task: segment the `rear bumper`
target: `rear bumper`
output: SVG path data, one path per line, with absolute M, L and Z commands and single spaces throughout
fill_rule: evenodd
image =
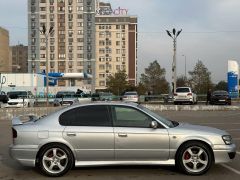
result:
M 10 146 L 9 147 L 9 151 L 10 157 L 18 162 L 24 166 L 35 167 L 35 163 L 36 157 L 38 150 L 37 148 L 22 148 L 22 147 L 20 148 L 13 145 L 12 145 Z
M 234 144 L 230 145 L 216 145 L 213 147 L 213 151 L 215 159 L 215 163 L 226 163 L 230 162 L 235 158 L 236 150 L 236 145 Z

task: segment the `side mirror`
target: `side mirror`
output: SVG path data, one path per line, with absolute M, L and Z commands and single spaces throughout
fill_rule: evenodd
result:
M 158 123 L 156 121 L 152 121 L 151 124 L 151 128 L 156 129 L 158 128 Z

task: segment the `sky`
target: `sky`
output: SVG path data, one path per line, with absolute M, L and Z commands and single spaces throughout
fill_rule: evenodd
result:
M 149 66 L 150 62 L 157 60 L 161 66 L 166 69 L 166 77 L 170 82 L 171 76 L 171 71 L 173 52 L 173 43 L 171 38 L 166 34 L 166 30 L 171 30 L 175 28 L 182 31 L 177 40 L 177 76 L 184 75 L 184 62 L 186 56 L 187 67 L 187 71 L 192 71 L 198 60 L 201 60 L 212 74 L 212 80 L 216 83 L 221 80 L 226 80 L 227 76 L 227 63 L 228 59 L 235 60 L 240 64 L 240 2 L 239 0 L 102 0 L 105 2 L 110 2 L 113 9 L 120 7 L 128 9 L 128 15 L 137 15 L 138 19 L 138 74 L 144 73 L 144 68 Z M 10 31 L 10 44 L 13 45 L 20 43 L 27 45 L 27 0 L 0 0 L 0 26 L 4 27 Z

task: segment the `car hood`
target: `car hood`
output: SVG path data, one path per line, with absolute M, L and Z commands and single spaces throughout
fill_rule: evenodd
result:
M 178 123 L 180 124 L 176 127 L 171 129 L 174 131 L 169 130 L 171 131 L 169 132 L 175 133 L 177 132 L 182 134 L 183 133 L 188 133 L 198 135 L 198 134 L 205 135 L 228 135 L 230 134 L 225 131 L 219 129 L 206 126 L 195 125 L 187 123 Z

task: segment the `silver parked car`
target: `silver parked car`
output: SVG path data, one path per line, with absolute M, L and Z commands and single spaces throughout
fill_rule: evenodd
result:
M 186 174 L 195 175 L 200 175 L 207 172 L 213 163 L 226 163 L 235 157 L 236 147 L 232 142 L 232 138 L 227 132 L 213 128 L 182 123 L 168 120 L 154 113 L 142 106 L 134 103 L 119 103 L 103 102 L 81 105 L 76 105 L 70 106 L 44 117 L 38 118 L 31 117 L 29 121 L 24 123 L 18 118 L 14 118 L 12 127 L 13 143 L 10 147 L 10 156 L 25 166 L 38 167 L 43 174 L 50 176 L 60 176 L 69 171 L 72 167 L 104 165 L 175 165 Z
M 53 105 L 56 106 L 67 106 L 72 105 L 78 103 L 79 103 L 78 97 L 77 96 L 75 92 L 73 91 L 59 91 L 58 93 L 57 91 L 56 97 L 53 102 Z

